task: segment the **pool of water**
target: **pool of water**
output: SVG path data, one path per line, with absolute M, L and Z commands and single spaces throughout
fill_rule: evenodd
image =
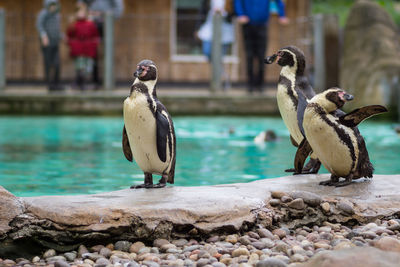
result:
M 0 185 L 18 196 L 54 195 L 59 194 L 85 194 L 116 190 L 126 188 L 133 184 L 143 183 L 143 174 L 137 165 L 126 160 L 121 149 L 121 135 L 123 124 L 122 118 L 104 117 L 4 117 L 0 118 Z M 260 179 L 277 177 L 287 175 L 283 170 L 292 166 L 295 149 L 290 143 L 288 132 L 280 118 L 226 117 L 175 117 L 174 121 L 177 135 L 177 159 L 175 184 L 179 186 L 192 186 L 221 184 L 254 181 Z M 360 129 L 366 140 L 371 159 L 376 169 L 375 173 L 384 174 L 400 174 L 400 137 L 394 131 L 390 123 L 367 121 L 361 125 Z M 279 139 L 275 142 L 257 144 L 252 140 L 257 134 L 266 129 L 275 130 Z M 158 181 L 159 177 L 155 176 L 154 182 Z M 327 172 L 324 168 L 322 172 Z

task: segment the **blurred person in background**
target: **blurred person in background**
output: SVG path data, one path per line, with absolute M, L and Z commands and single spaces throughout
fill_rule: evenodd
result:
M 58 0 L 43 0 L 43 7 L 37 17 L 36 24 L 37 31 L 39 32 L 42 53 L 43 55 L 45 75 L 46 83 L 50 92 L 61 90 L 63 89 L 60 85 L 60 66 L 59 45 L 62 35 L 60 25 L 60 5 Z
M 114 18 L 119 18 L 123 13 L 124 8 L 124 4 L 123 0 L 78 0 L 78 2 L 83 2 L 88 5 L 90 18 L 94 21 L 97 27 L 101 39 L 103 38 L 104 28 L 104 23 L 105 15 L 107 11 L 111 11 Z M 100 84 L 98 65 L 98 57 L 96 56 L 94 60 L 94 64 L 92 74 L 92 79 L 96 86 L 99 86 Z
M 200 17 L 202 18 L 199 29 L 196 33 L 197 37 L 202 41 L 202 50 L 203 54 L 207 56 L 209 63 L 211 60 L 212 43 L 213 27 L 213 17 L 215 13 L 220 13 L 222 17 L 222 27 L 221 31 L 222 35 L 221 37 L 222 47 L 222 55 L 226 55 L 230 45 L 234 42 L 234 26 L 232 23 L 232 14 L 230 10 L 232 11 L 231 4 L 232 6 L 232 0 L 203 0 L 202 5 L 200 11 Z M 224 67 L 222 64 L 222 72 L 224 84 L 225 89 L 229 87 L 229 79 L 228 75 L 224 69 Z
M 80 90 L 85 90 L 85 81 L 87 81 L 89 76 L 93 70 L 94 60 L 97 56 L 97 48 L 100 36 L 97 28 L 94 22 L 88 19 L 88 6 L 83 2 L 78 2 L 75 21 L 70 24 L 67 30 L 68 43 L 70 50 L 70 56 L 74 59 L 76 74 L 76 83 Z
M 238 21 L 242 26 L 243 37 L 246 55 L 247 67 L 247 86 L 250 93 L 257 91 L 262 92 L 264 80 L 264 59 L 267 46 L 267 39 L 268 23 L 271 12 L 277 12 L 279 16 L 279 22 L 284 25 L 288 25 L 289 21 L 285 14 L 285 8 L 282 0 L 234 0 L 235 13 Z M 258 69 L 254 70 L 254 62 L 257 68 Z

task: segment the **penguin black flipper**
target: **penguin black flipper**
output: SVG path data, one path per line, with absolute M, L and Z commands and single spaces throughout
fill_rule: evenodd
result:
M 304 163 L 305 161 L 312 151 L 312 149 L 310 145 L 307 140 L 307 139 L 304 138 L 302 142 L 300 144 L 296 153 L 294 163 L 295 169 L 295 173 L 293 174 L 301 174 L 303 169 Z
M 163 115 L 165 114 L 162 114 L 162 110 L 158 109 L 157 110 L 155 114 L 156 120 L 156 128 L 157 134 L 156 132 L 157 144 L 157 152 L 159 157 L 162 162 L 165 162 L 167 157 L 167 150 L 168 136 L 170 131 L 168 118 Z
M 300 91 L 298 91 L 298 98 L 297 115 L 297 119 L 299 128 L 303 136 L 305 137 L 305 134 L 303 126 L 303 119 L 305 110 L 307 106 L 308 102 L 305 95 Z
M 372 116 L 377 114 L 386 112 L 388 111 L 384 106 L 378 105 L 370 105 L 360 108 L 356 109 L 347 114 L 343 115 L 344 116 L 339 117 L 339 121 L 341 124 L 351 128 L 355 127 L 364 120 Z
M 301 76 L 296 78 L 296 89 L 300 90 L 303 93 L 307 99 L 311 99 L 316 94 L 306 76 Z
M 132 162 L 133 160 L 132 152 L 131 150 L 129 141 L 125 126 L 125 124 L 123 128 L 123 133 L 122 144 L 123 152 L 127 160 Z

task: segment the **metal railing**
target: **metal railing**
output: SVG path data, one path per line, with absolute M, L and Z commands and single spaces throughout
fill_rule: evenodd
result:
M 0 7 L 0 90 L 2 90 L 4 89 L 6 84 L 5 73 L 5 13 L 4 9 L 1 9 Z

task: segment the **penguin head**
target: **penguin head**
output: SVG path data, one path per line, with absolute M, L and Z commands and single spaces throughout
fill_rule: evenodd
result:
M 157 78 L 157 69 L 155 64 L 153 61 L 149 60 L 145 59 L 147 60 L 142 60 L 142 61 L 138 63 L 137 68 L 133 75 L 135 75 L 133 76 L 141 81 L 147 81 L 156 80 Z
M 305 57 L 303 51 L 298 48 L 294 46 L 289 46 L 282 48 L 275 54 L 267 58 L 263 61 L 267 64 L 271 64 L 277 60 L 277 64 L 283 67 L 288 67 L 293 70 L 296 74 L 297 75 L 303 75 L 305 68 Z
M 327 90 L 313 97 L 314 98 L 310 101 L 313 102 L 317 102 L 321 106 L 329 113 L 341 108 L 342 108 L 345 103 L 354 99 L 354 97 L 343 90 L 339 88 L 331 88 Z

